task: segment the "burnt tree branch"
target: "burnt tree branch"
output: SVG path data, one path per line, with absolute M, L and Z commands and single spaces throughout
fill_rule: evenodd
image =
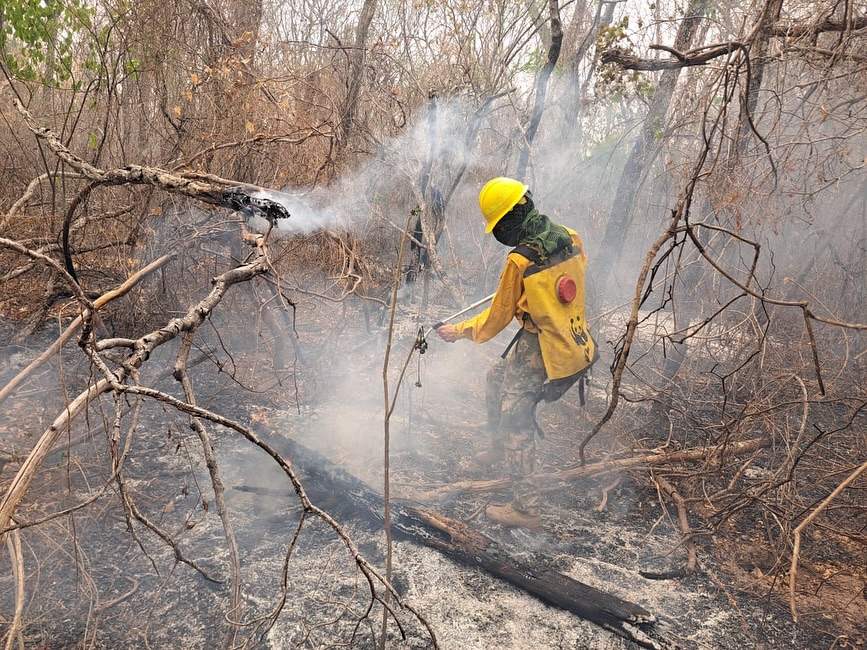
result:
M 710 45 L 682 52 L 668 46 L 657 44 L 649 46 L 652 50 L 665 51 L 673 57 L 668 59 L 656 59 L 642 58 L 620 48 L 612 48 L 602 53 L 600 59 L 603 64 L 613 64 L 629 70 L 644 71 L 657 71 L 704 65 L 716 59 L 748 46 L 750 42 L 742 42 L 734 40 L 726 43 Z M 760 31 L 766 37 L 784 38 L 790 41 L 827 32 L 854 32 L 867 29 L 867 15 L 846 21 L 827 18 L 811 23 L 805 23 L 786 21 L 775 21 Z M 827 51 L 827 55 L 837 55 L 832 51 Z
M 41 126 L 18 99 L 14 99 L 14 105 L 35 137 L 44 142 L 58 158 L 90 182 L 87 192 L 100 185 L 150 185 L 169 193 L 182 195 L 208 204 L 237 210 L 246 214 L 251 211 L 264 217 L 273 224 L 273 219 L 288 218 L 289 214 L 279 203 L 267 199 L 250 196 L 258 192 L 271 192 L 265 188 L 208 175 L 206 179 L 196 174 L 178 174 L 156 167 L 133 165 L 107 170 L 96 167 L 70 151 L 50 128 Z M 72 213 L 66 215 L 65 220 L 71 220 Z
M 640 573 L 645 577 L 653 579 L 668 579 L 685 577 L 694 573 L 697 562 L 697 555 L 692 531 L 688 521 L 686 502 L 684 498 L 679 492 L 665 477 L 653 475 L 653 479 L 660 491 L 665 493 L 676 505 L 678 516 L 678 526 L 683 536 L 682 543 L 687 549 L 687 560 L 683 567 L 669 571 L 659 572 L 644 571 Z M 660 504 L 664 506 L 660 494 Z
M 267 271 L 263 254 L 249 263 L 230 270 L 213 280 L 213 288 L 207 296 L 188 310 L 184 316 L 172 319 L 165 326 L 138 339 L 122 367 L 111 372 L 108 377 L 98 380 L 73 399 L 67 407 L 43 433 L 33 448 L 0 501 L 0 539 L 10 521 L 31 480 L 42 463 L 55 446 L 73 419 L 84 411 L 90 403 L 100 395 L 111 390 L 114 384 L 123 381 L 131 371 L 140 367 L 150 356 L 155 349 L 186 331 L 196 328 L 208 317 L 232 285 L 249 280 Z M 84 332 L 89 332 L 92 325 L 92 309 L 87 309 L 83 321 Z M 89 337 L 82 334 L 84 341 Z
M 55 355 L 66 344 L 81 325 L 83 319 L 81 313 L 68 325 L 54 343 L 0 389 L 0 404 L 8 397 L 18 386 L 38 368 Z M 175 258 L 176 253 L 169 253 L 158 258 L 140 269 L 119 286 L 103 294 L 93 301 L 93 309 L 97 310 L 113 300 L 126 294 L 143 279 Z M 4 242 L 0 240 L 0 247 Z
M 681 53 L 670 47 L 659 45 L 651 45 L 650 49 L 666 51 L 674 57 L 673 59 L 643 59 L 625 50 L 613 48 L 602 53 L 600 59 L 603 64 L 613 64 L 629 70 L 646 71 L 658 71 L 675 69 L 706 64 L 712 60 L 731 53 L 744 45 L 733 41 L 728 43 L 698 48 Z

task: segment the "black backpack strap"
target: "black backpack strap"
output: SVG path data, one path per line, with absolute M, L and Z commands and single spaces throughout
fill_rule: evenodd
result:
M 548 257 L 543 259 L 539 252 L 533 248 L 525 244 L 520 244 L 514 248 L 511 252 L 520 254 L 530 260 L 532 264 L 528 266 L 524 273 L 525 277 L 532 275 L 539 271 L 543 268 L 563 261 L 573 255 L 573 247 L 571 242 L 562 245 L 553 251 Z
M 513 253 L 517 253 L 525 257 L 535 264 L 541 263 L 542 259 L 539 253 L 531 247 L 525 244 L 520 244 L 511 251 Z
M 508 345 L 504 351 L 501 356 L 502 359 L 505 359 L 509 352 L 518 341 L 525 331 L 525 330 L 522 326 L 517 332 Z

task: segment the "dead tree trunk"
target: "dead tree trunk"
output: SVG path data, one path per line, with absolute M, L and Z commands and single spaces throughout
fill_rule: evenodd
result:
M 668 69 L 663 74 L 655 91 L 640 133 L 631 150 L 620 179 L 601 247 L 605 253 L 602 257 L 601 280 L 606 282 L 617 267 L 617 263 L 622 249 L 621 242 L 631 225 L 636 201 L 643 180 L 659 149 L 659 143 L 664 135 L 665 121 L 675 90 L 681 69 Z M 708 8 L 708 0 L 691 0 L 675 38 L 675 49 L 679 51 L 689 49 L 698 30 L 699 25 Z
M 338 133 L 338 147 L 345 149 L 347 141 L 353 130 L 357 112 L 359 98 L 363 81 L 363 66 L 369 29 L 376 10 L 377 0 L 364 0 L 356 29 L 354 46 L 349 52 L 348 89 L 341 108 L 340 119 L 337 127 Z
M 541 120 L 545 105 L 548 81 L 559 59 L 562 45 L 563 33 L 558 0 L 549 0 L 550 27 L 551 41 L 548 50 L 546 63 L 540 72 L 536 85 L 535 102 L 531 116 L 524 135 L 525 141 L 520 153 L 517 168 L 517 178 L 523 179 L 526 175 L 532 145 Z

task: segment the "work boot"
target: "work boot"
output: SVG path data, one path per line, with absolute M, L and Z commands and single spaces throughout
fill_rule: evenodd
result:
M 522 527 L 536 532 L 542 528 L 542 523 L 540 515 L 531 515 L 515 509 L 510 503 L 504 506 L 490 506 L 486 508 L 486 514 L 488 518 L 494 522 L 503 526 L 514 527 Z
M 489 468 L 505 459 L 505 452 L 503 447 L 492 447 L 484 451 L 475 454 L 473 457 L 475 464 L 485 468 Z

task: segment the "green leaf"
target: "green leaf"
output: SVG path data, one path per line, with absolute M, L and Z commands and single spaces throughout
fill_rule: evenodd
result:
M 10 72 L 19 78 L 30 82 L 39 78 L 48 84 L 55 84 L 68 80 L 71 75 L 73 59 L 72 53 L 73 35 L 84 25 L 90 25 L 92 10 L 80 0 L 3 0 L 0 6 L 0 55 Z

